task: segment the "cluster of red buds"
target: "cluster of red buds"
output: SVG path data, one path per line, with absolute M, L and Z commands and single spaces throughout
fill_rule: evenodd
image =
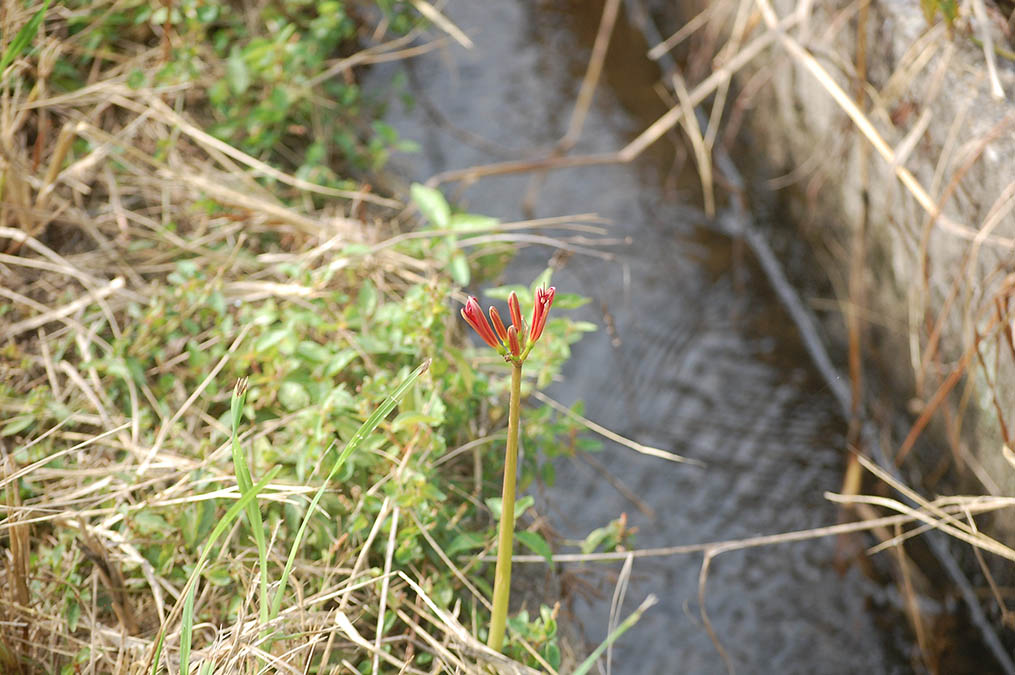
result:
M 461 311 L 462 316 L 487 344 L 492 347 L 508 361 L 518 364 L 524 361 L 532 347 L 542 334 L 555 293 L 555 287 L 536 289 L 531 322 L 527 327 L 522 317 L 520 305 L 516 293 L 509 294 L 508 302 L 511 320 L 511 325 L 506 328 L 495 306 L 489 308 L 490 322 L 488 322 L 480 307 L 477 298 L 471 296 Z

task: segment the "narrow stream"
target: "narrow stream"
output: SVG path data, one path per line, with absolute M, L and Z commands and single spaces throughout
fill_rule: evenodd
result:
M 631 238 L 611 262 L 574 254 L 555 275 L 555 286 L 592 297 L 585 316 L 604 328 L 577 344 L 563 380 L 547 392 L 566 405 L 583 398 L 590 418 L 630 438 L 705 462 L 704 468 L 646 457 L 611 442 L 593 459 L 643 503 L 641 509 L 584 460 L 559 460 L 556 484 L 541 497 L 541 507 L 562 537 L 579 539 L 624 513 L 637 531 L 636 546 L 651 547 L 735 539 L 835 524 L 840 514 L 822 495 L 841 488 L 845 425 L 798 342 L 792 326 L 751 261 L 728 240 L 705 229 L 697 183 L 687 171 L 673 173 L 674 153 L 666 140 L 633 165 L 578 168 L 546 174 L 535 204 L 535 217 L 593 212 L 610 219 L 615 236 Z M 422 180 L 442 171 L 515 158 L 552 145 L 565 133 L 598 22 L 595 9 L 561 9 L 538 3 L 474 0 L 451 4 L 448 15 L 477 43 L 472 51 L 454 45 L 411 62 L 409 79 L 417 104 L 410 109 L 394 104 L 386 120 L 404 137 L 421 142 L 421 153 L 396 157 L 397 172 Z M 911 673 L 913 646 L 895 589 L 870 580 L 856 565 L 837 570 L 838 540 L 829 538 L 722 554 L 712 563 L 705 602 L 716 632 L 739 673 Z M 636 560 L 621 615 L 626 615 L 651 592 L 661 599 L 614 647 L 612 673 L 721 673 L 727 671 L 701 622 L 698 603 L 700 555 Z M 605 72 L 574 154 L 617 150 L 666 109 L 651 88 L 659 74 L 645 58 L 644 40 L 621 19 L 612 41 Z M 568 572 L 585 572 L 594 592 L 575 592 L 571 608 L 586 640 L 593 646 L 605 639 L 618 564 L 564 568 Z M 452 196 L 475 212 L 517 221 L 532 178 L 526 174 L 485 179 Z M 527 281 L 545 267 L 552 250 L 531 248 L 521 251 L 508 276 L 512 282 Z M 402 63 L 377 67 L 372 76 L 377 87 L 408 67 Z

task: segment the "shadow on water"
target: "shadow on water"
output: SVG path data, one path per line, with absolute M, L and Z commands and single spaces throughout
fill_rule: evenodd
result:
M 845 426 L 758 269 L 727 238 L 708 232 L 697 206 L 699 186 L 665 139 L 633 165 L 578 168 L 546 174 L 534 202 L 536 216 L 595 212 L 613 221 L 612 233 L 632 240 L 611 262 L 575 255 L 563 261 L 553 280 L 559 288 L 593 297 L 584 317 L 614 330 L 601 330 L 578 343 L 563 378 L 547 393 L 566 404 L 583 398 L 587 416 L 624 435 L 705 462 L 706 468 L 670 463 L 610 444 L 594 460 L 655 512 L 648 516 L 589 464 L 572 458 L 558 461 L 556 483 L 541 496 L 541 507 L 562 537 L 579 539 L 623 513 L 638 531 L 637 546 L 648 547 L 733 539 L 835 524 L 840 514 L 821 494 L 841 488 Z M 403 137 L 419 141 L 422 152 L 393 160 L 398 172 L 422 180 L 438 172 L 524 156 L 553 145 L 566 130 L 598 22 L 596 8 L 564 10 L 528 3 L 487 0 L 453 4 L 449 15 L 477 44 L 473 51 L 450 47 L 412 62 L 410 79 L 415 107 L 394 106 L 387 118 Z M 855 565 L 840 573 L 836 566 L 841 541 L 823 539 L 722 554 L 711 566 L 706 603 L 716 631 L 739 671 L 793 673 L 910 672 L 913 648 L 895 589 L 869 579 Z M 651 592 L 662 601 L 614 646 L 613 673 L 726 672 L 700 620 L 697 599 L 700 556 L 636 560 L 623 616 Z M 575 154 L 617 150 L 665 109 L 652 89 L 659 72 L 644 58 L 645 42 L 622 18 L 612 41 L 604 75 Z M 587 572 L 591 587 L 571 596 L 570 608 L 590 645 L 606 637 L 611 595 L 620 565 L 565 567 L 565 572 Z M 482 180 L 453 196 L 472 211 L 519 220 L 532 176 L 512 175 Z M 545 267 L 552 250 L 522 249 L 508 273 L 511 281 L 529 280 Z M 378 87 L 406 65 L 380 66 L 372 75 Z

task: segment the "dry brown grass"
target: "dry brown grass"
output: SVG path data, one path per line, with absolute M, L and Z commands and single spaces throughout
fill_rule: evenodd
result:
M 99 49 L 81 87 L 64 92 L 52 85 L 53 68 L 61 57 L 87 51 L 80 36 L 68 37 L 66 20 L 82 10 L 53 7 L 38 39 L 40 50 L 14 60 L 0 89 L 0 324 L 3 435 L 0 439 L 0 538 L 5 544 L 0 576 L 0 672 L 54 672 L 72 662 L 76 672 L 140 673 L 150 669 L 158 632 L 163 631 L 170 670 L 181 639 L 181 583 L 166 572 L 192 563 L 198 551 L 178 550 L 169 568 L 158 568 L 138 550 L 146 543 L 124 535 L 122 524 L 144 512 L 168 512 L 210 500 L 233 502 L 240 494 L 230 468 L 227 432 L 215 410 L 223 404 L 222 369 L 249 349 L 249 325 L 219 326 L 196 337 L 202 349 L 226 348 L 190 388 L 180 379 L 163 400 L 152 391 L 157 378 L 174 377 L 189 358 L 183 344 L 159 344 L 159 364 L 141 377 L 110 378 L 98 365 L 137 317 L 128 313 L 166 299 L 168 276 L 182 259 L 209 272 L 209 287 L 219 290 L 228 306 L 269 301 L 296 307 L 343 289 L 354 295 L 365 278 L 395 298 L 412 284 L 435 284 L 441 263 L 406 254 L 399 245 L 415 237 L 439 238 L 448 232 L 399 233 L 412 212 L 371 184 L 350 190 L 318 185 L 208 134 L 205 101 L 209 75 L 168 86 L 127 86 L 128 75 L 135 70 L 150 74 L 164 64 L 174 37 L 157 26 L 141 25 L 114 48 Z M 194 661 L 215 664 L 216 672 L 304 672 L 323 654 L 332 654 L 348 673 L 365 657 L 375 669 L 403 672 L 535 672 L 477 642 L 465 606 L 450 613 L 432 600 L 420 576 L 392 567 L 395 532 L 411 517 L 392 502 L 373 517 L 367 540 L 339 539 L 322 558 L 299 558 L 293 573 L 294 601 L 267 627 L 257 617 L 252 553 L 233 526 L 213 561 L 246 584 L 238 607 L 214 609 L 228 597 L 208 583 L 199 590 L 196 605 L 222 621 L 197 622 Z M 477 229 L 463 247 L 549 245 L 599 255 L 597 219 L 588 216 Z M 412 34 L 385 40 L 382 26 L 365 50 L 324 64 L 318 83 L 376 62 L 423 54 L 444 38 Z M 280 481 L 267 486 L 262 501 L 304 507 L 313 487 Z M 0 13 L 3 36 L 12 35 L 37 8 L 6 2 Z M 246 431 L 243 444 L 265 443 L 292 422 L 293 414 Z M 467 581 L 475 565 L 459 570 L 430 538 L 435 553 L 481 606 L 486 597 Z M 425 1 L 414 5 L 456 40 L 468 39 Z M 380 627 L 386 604 L 409 630 L 389 638 Z M 384 488 L 383 481 L 347 496 L 352 513 L 363 511 L 364 499 Z M 66 598 L 85 590 L 91 598 L 69 619 Z M 381 567 L 369 552 L 377 537 L 388 542 Z M 575 233 L 555 239 L 526 232 L 549 227 Z M 128 388 L 128 409 L 114 401 L 113 387 Z M 28 437 L 12 426 L 27 415 L 33 422 Z M 267 628 L 285 637 L 269 648 L 263 639 Z M 118 10 L 112 1 L 91 8 L 97 15 Z M 275 565 L 286 549 L 276 541 L 270 552 Z M 71 560 L 82 574 L 60 578 Z M 413 660 L 423 652 L 433 656 L 425 667 Z M 42 447 L 52 450 L 36 461 L 26 460 Z M 320 480 L 321 466 L 311 466 L 310 479 Z M 414 451 L 401 447 L 402 468 Z M 32 398 L 45 389 L 52 399 Z M 417 452 L 429 453 L 420 437 Z M 207 493 L 205 483 L 223 486 Z

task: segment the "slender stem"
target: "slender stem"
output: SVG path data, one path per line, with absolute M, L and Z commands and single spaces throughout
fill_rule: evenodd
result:
M 502 495 L 502 503 L 495 574 L 493 609 L 487 646 L 496 651 L 501 651 L 505 630 L 509 599 L 513 542 L 515 493 L 517 466 L 520 408 L 521 378 L 522 367 L 520 363 L 515 363 L 512 370 L 508 433 Z

